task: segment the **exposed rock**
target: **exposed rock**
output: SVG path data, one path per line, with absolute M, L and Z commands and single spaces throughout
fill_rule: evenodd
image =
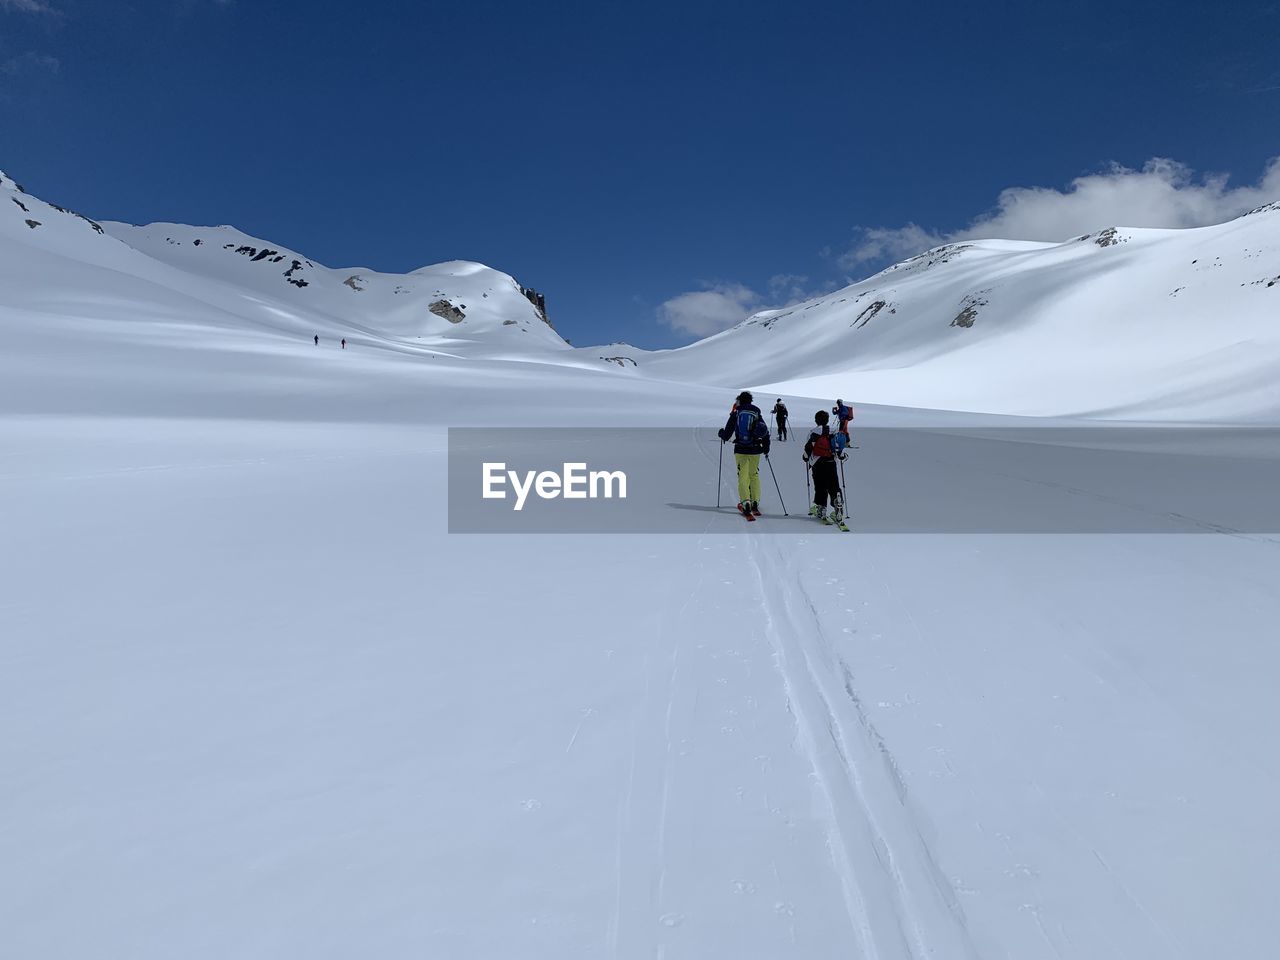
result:
M 343 283 L 355 291 L 361 291 L 365 289 L 361 284 L 361 277 L 358 275 L 352 275 L 344 280 Z
M 975 246 L 970 243 L 954 243 L 940 246 L 891 266 L 886 272 L 917 272 L 928 269 L 936 265 L 945 264 L 963 252 Z
M 436 301 L 429 305 L 429 311 L 434 314 L 456 324 L 461 322 L 465 319 L 465 315 L 462 310 L 453 306 L 447 299 L 441 299 Z
M 23 212 L 30 212 L 28 207 L 15 197 L 11 197 L 12 202 L 21 208 Z
M 37 221 L 32 219 L 26 219 L 25 222 L 32 230 L 42 225 L 41 221 Z
M 1093 242 L 1100 247 L 1104 248 L 1122 243 L 1127 242 L 1129 238 L 1120 235 L 1117 227 L 1110 227 L 1101 231 L 1093 236 Z
M 625 356 L 618 356 L 616 357 L 601 357 L 600 359 L 606 362 L 615 363 L 621 367 L 625 368 L 626 364 L 629 363 L 634 367 L 639 366 L 633 358 Z
M 98 234 L 103 234 L 104 231 L 100 224 L 74 211 L 62 207 L 55 204 L 48 204 L 54 209 L 60 212 L 77 218 L 84 221 L 94 229 Z
M 988 300 L 984 296 L 989 290 L 984 290 L 977 293 L 968 295 L 963 299 L 961 311 L 949 325 L 954 327 L 971 328 L 978 315 L 980 308 L 988 304 Z
M 859 328 L 863 327 L 883 309 L 888 305 L 885 300 L 876 300 L 861 311 L 851 324 L 851 328 Z
M 554 327 L 547 314 L 546 307 L 546 300 L 545 295 L 531 288 L 527 288 L 521 285 L 517 284 L 520 291 L 535 307 L 541 320 L 554 330 Z
M 764 329 L 768 329 L 779 320 L 784 318 L 793 314 L 793 310 L 782 311 L 768 317 L 760 316 L 754 316 L 742 322 L 741 326 L 759 325 Z

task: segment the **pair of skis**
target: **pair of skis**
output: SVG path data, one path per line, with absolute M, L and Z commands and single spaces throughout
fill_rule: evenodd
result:
M 822 524 L 835 527 L 842 532 L 851 532 L 843 516 L 838 519 L 824 514 L 819 519 Z M 739 514 L 745 518 L 748 522 L 755 522 L 757 518 L 763 515 L 757 507 L 755 510 L 746 508 L 744 504 L 739 503 L 736 508 Z
M 824 525 L 835 526 L 840 532 L 851 532 L 846 522 L 843 517 L 837 520 L 825 515 L 819 518 Z
M 835 526 L 842 532 L 851 532 L 842 513 L 838 518 L 834 516 L 825 513 L 817 514 L 813 512 L 815 508 L 811 507 L 810 516 L 816 517 L 823 525 Z

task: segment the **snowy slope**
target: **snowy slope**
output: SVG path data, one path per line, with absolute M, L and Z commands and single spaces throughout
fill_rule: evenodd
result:
M 193 276 L 211 278 L 264 296 L 286 301 L 296 309 L 328 320 L 326 328 L 338 331 L 344 326 L 389 337 L 500 343 L 513 338 L 524 348 L 564 348 L 565 344 L 522 293 L 515 279 L 481 264 L 459 261 L 426 267 L 408 274 L 384 274 L 364 268 L 329 269 L 318 265 L 295 251 L 254 238 L 227 226 L 208 228 L 171 224 L 133 225 L 104 222 L 106 232 L 153 258 L 176 267 Z M 431 312 L 431 303 L 448 303 L 439 314 Z
M 228 343 L 278 343 L 281 337 L 299 343 L 316 335 L 388 347 L 433 347 L 482 356 L 489 349 L 550 353 L 569 350 L 513 278 L 477 263 L 444 263 L 399 276 L 360 269 L 330 270 L 294 251 L 256 239 L 228 227 L 201 228 L 163 223 L 140 227 L 114 223 L 100 224 L 27 194 L 9 178 L 0 173 L 0 268 L 6 281 L 0 293 L 0 310 L 27 311 L 53 318 L 80 317 L 86 325 L 79 332 L 108 336 L 116 322 L 144 322 L 140 333 L 177 343 L 176 334 L 187 327 L 193 342 L 203 343 L 202 333 L 217 329 Z
M 911 406 L 1036 415 L 1156 416 L 1189 419 L 1280 418 L 1280 204 L 1272 204 L 1230 223 L 1191 230 L 1109 229 L 1060 244 L 980 240 L 937 248 L 823 298 L 750 317 L 732 329 L 685 348 L 644 357 L 643 368 L 656 375 L 726 385 L 755 384 L 770 392 L 823 396 Z
M 511 277 L 477 263 L 451 262 L 396 276 L 363 269 L 330 270 L 289 249 L 251 238 L 229 227 L 100 224 L 28 194 L 9 178 L 0 174 L 0 326 L 7 348 L 0 356 L 0 408 L 35 413 L 96 409 L 103 413 L 219 415 L 231 404 L 258 411 L 312 409 L 317 416 L 352 419 L 429 403 L 441 390 L 479 388 L 496 369 L 523 383 L 529 374 L 503 362 L 519 358 L 526 365 L 561 364 L 579 369 L 585 377 L 606 376 L 617 366 L 569 348 Z M 372 401 L 381 412 L 369 415 L 362 392 L 346 386 L 351 377 L 362 381 L 379 368 L 385 397 Z M 349 348 L 337 362 L 332 354 L 344 337 Z

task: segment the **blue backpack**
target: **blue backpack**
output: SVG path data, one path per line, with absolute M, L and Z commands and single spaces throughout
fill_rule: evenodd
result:
M 750 444 L 761 438 L 761 433 L 763 425 L 758 415 L 754 410 L 742 409 L 737 412 L 735 427 L 735 442 L 741 444 Z

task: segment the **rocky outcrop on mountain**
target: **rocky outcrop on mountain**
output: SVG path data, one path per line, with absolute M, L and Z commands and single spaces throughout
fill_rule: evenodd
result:
M 887 302 L 882 299 L 877 299 L 862 310 L 854 319 L 850 326 L 856 328 L 864 327 L 868 323 L 882 310 L 887 306 Z
M 985 290 L 967 296 L 962 300 L 961 309 L 955 318 L 951 321 L 950 326 L 964 328 L 972 328 L 981 308 L 990 302 L 983 296 L 990 291 Z
M 531 288 L 527 288 L 522 285 L 517 285 L 521 293 L 535 307 L 541 320 L 554 330 L 554 326 L 549 319 L 546 309 L 546 298 L 543 294 Z
M 455 324 L 460 323 L 465 319 L 465 312 L 459 307 L 455 307 L 449 300 L 441 299 L 430 304 L 428 308 L 430 312 Z

